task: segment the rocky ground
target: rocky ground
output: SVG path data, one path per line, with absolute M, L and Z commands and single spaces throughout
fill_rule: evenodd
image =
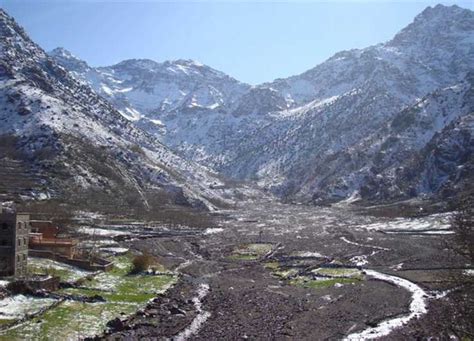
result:
M 263 202 L 252 202 L 220 214 L 216 228 L 205 233 L 127 241 L 127 246 L 152 252 L 165 266 L 176 269 L 181 275 L 179 284 L 149 304 L 147 308 L 124 321 L 115 321 L 104 338 L 112 340 L 121 339 L 162 339 L 185 340 L 261 339 L 332 340 L 386 324 L 395 319 L 406 317 L 413 309 L 415 293 L 389 280 L 365 276 L 363 280 L 314 288 L 294 284 L 290 279 L 276 276 L 267 264 L 280 264 L 290 256 L 305 264 L 306 270 L 318 267 L 320 263 L 374 270 L 383 275 L 391 275 L 422 294 L 420 299 L 428 310 L 381 334 L 369 334 L 380 338 L 401 340 L 434 337 L 442 338 L 471 336 L 474 331 L 472 321 L 472 276 L 461 275 L 470 266 L 447 247 L 451 236 L 445 215 L 413 218 L 385 217 L 378 212 L 372 216 L 370 209 L 359 210 L 349 205 L 340 205 L 327 208 L 280 204 L 267 199 Z M 274 246 L 272 252 L 253 259 L 233 257 L 236 247 L 249 243 L 268 243 Z

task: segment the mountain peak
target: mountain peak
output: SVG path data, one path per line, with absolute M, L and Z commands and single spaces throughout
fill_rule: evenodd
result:
M 204 64 L 198 61 L 190 59 L 179 59 L 171 61 L 171 63 L 180 65 L 191 66 L 200 67 L 205 66 Z
M 126 68 L 147 69 L 154 69 L 159 66 L 159 63 L 153 60 L 149 59 L 138 59 L 132 58 L 134 59 L 128 59 L 124 60 L 113 66 L 113 67 Z
M 62 47 L 58 47 L 48 52 L 48 55 L 61 65 L 70 71 L 82 72 L 86 71 L 90 69 L 89 65 L 84 61 L 73 54 L 68 50 Z
M 58 57 L 72 59 L 79 59 L 68 50 L 62 47 L 58 47 L 48 52 L 49 55 L 54 57 Z
M 418 15 L 415 18 L 413 22 L 399 32 L 389 43 L 389 45 L 407 45 L 429 40 L 433 42 L 434 46 L 437 46 L 440 40 L 452 37 L 457 37 L 462 34 L 468 34 L 472 35 L 474 32 L 474 12 L 468 9 L 465 9 L 455 5 L 449 6 L 445 6 L 439 4 L 433 7 L 429 6 Z
M 415 17 L 415 21 L 418 20 L 427 19 L 431 19 L 440 15 L 455 15 L 463 12 L 464 11 L 470 11 L 466 9 L 464 9 L 456 5 L 448 6 L 440 4 L 438 4 L 434 6 L 433 7 L 429 6 L 426 8 L 419 14 Z

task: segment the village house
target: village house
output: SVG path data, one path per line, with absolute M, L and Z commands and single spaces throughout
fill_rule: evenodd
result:
M 47 251 L 64 256 L 68 258 L 73 259 L 76 254 L 78 241 L 74 239 L 64 238 L 58 237 L 59 231 L 59 226 L 54 225 L 52 221 L 40 220 L 31 220 L 30 223 L 31 227 L 31 231 L 29 235 L 29 246 L 31 250 Z
M 28 246 L 28 238 L 30 229 L 29 220 L 29 214 L 21 213 L 17 213 L 14 208 L 0 206 L 0 277 L 14 277 L 21 278 L 27 276 Z

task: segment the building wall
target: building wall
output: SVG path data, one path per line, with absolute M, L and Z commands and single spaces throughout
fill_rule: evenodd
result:
M 59 229 L 57 226 L 53 225 L 54 224 L 50 221 L 31 220 L 30 223 L 32 232 L 42 233 L 44 238 L 54 238 L 58 235 Z
M 2 211 L 4 212 L 0 212 L 0 276 L 13 276 L 15 272 L 14 268 L 15 264 L 14 258 L 15 252 L 14 242 L 16 234 L 16 218 L 14 213 L 6 211 Z
M 15 254 L 15 277 L 23 277 L 27 275 L 28 244 L 29 233 L 30 229 L 30 224 L 29 222 L 30 218 L 28 214 L 18 213 L 16 217 L 16 231 Z
M 31 243 L 30 245 L 32 250 L 49 251 L 56 253 L 69 258 L 73 258 L 75 256 L 76 252 L 76 245 L 74 244 L 69 245 L 71 246 L 60 246 L 57 244 L 49 244 Z
M 0 276 L 8 276 L 23 277 L 27 275 L 28 242 L 29 224 L 29 214 L 16 214 L 15 212 L 3 210 L 0 214 Z

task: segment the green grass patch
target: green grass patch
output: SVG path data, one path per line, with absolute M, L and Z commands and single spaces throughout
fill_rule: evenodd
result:
M 268 262 L 264 263 L 264 267 L 267 269 L 272 270 L 278 270 L 280 265 L 279 266 L 279 262 L 274 261 L 272 262 Z
M 257 260 L 259 257 L 257 255 L 247 254 L 233 254 L 229 256 L 228 259 L 233 260 Z
M 90 272 L 73 267 L 62 263 L 47 259 L 31 257 L 28 260 L 28 273 L 32 275 L 48 275 L 53 276 L 60 277 L 61 281 L 66 282 L 73 282 L 88 275 Z
M 102 303 L 92 304 L 70 301 L 66 301 L 57 307 L 34 319 L 9 330 L 0 337 L 4 340 L 62 340 L 81 339 L 87 336 L 94 335 L 103 331 L 108 321 L 123 314 L 127 315 L 132 313 L 137 309 L 137 305 L 125 303 Z
M 274 271 L 271 273 L 275 276 L 284 279 L 289 279 L 289 278 L 298 274 L 298 270 L 294 268 L 290 268 L 288 269 L 282 269 Z
M 239 247 L 239 251 L 247 252 L 256 254 L 260 255 L 264 255 L 268 253 L 273 249 L 273 244 L 255 243 L 253 244 L 248 244 L 242 245 Z
M 228 258 L 232 260 L 257 260 L 272 251 L 273 247 L 273 244 L 257 243 L 251 243 L 249 244 L 242 244 L 236 247 L 232 253 Z
M 299 271 L 295 268 L 281 267 L 279 262 L 275 261 L 271 261 L 273 262 L 268 262 L 264 264 L 265 268 L 270 270 L 273 276 L 283 279 L 288 279 L 291 277 L 296 275 Z
M 0 326 L 6 325 L 16 321 L 15 319 L 0 319 Z
M 312 273 L 323 276 L 340 277 L 345 277 L 361 279 L 363 278 L 363 274 L 362 273 L 359 269 L 353 268 L 320 268 L 313 270 Z
M 102 333 L 108 321 L 120 316 L 130 315 L 139 309 L 145 306 L 147 302 L 177 280 L 173 274 L 165 275 L 130 275 L 129 272 L 132 266 L 131 256 L 125 255 L 114 258 L 116 266 L 111 271 L 99 274 L 92 279 L 84 281 L 83 288 L 67 288 L 59 292 L 77 295 L 90 296 L 99 295 L 106 299 L 106 302 L 92 303 L 86 303 L 71 301 L 66 301 L 42 315 L 32 320 L 0 333 L 0 340 L 61 340 L 80 339 Z
M 341 267 L 327 268 L 319 268 L 311 271 L 315 276 L 298 276 L 299 270 L 295 267 L 287 267 L 289 266 L 282 267 L 279 262 L 274 261 L 264 263 L 265 268 L 271 271 L 272 275 L 284 280 L 288 280 L 290 285 L 293 285 L 308 288 L 326 288 L 334 286 L 336 284 L 351 284 L 356 283 L 364 279 L 363 272 L 356 268 L 345 268 Z

